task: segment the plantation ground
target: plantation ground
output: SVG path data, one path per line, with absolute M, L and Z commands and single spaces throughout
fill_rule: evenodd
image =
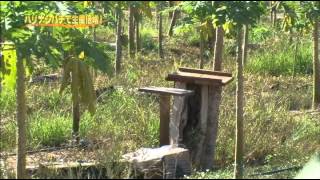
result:
M 289 45 L 285 36 L 275 35 L 273 39 L 262 43 L 258 49 L 250 51 L 249 60 L 245 74 L 245 146 L 246 178 L 252 178 L 250 174 L 267 171 L 276 168 L 304 165 L 316 151 L 320 149 L 320 130 L 319 113 L 310 111 L 312 95 L 311 56 L 311 47 L 307 36 L 300 46 L 296 60 L 293 60 L 295 53 Z M 137 88 L 145 86 L 163 86 L 172 87 L 173 83 L 165 81 L 165 76 L 181 67 L 197 67 L 199 58 L 196 37 L 190 36 L 180 36 L 171 40 L 165 39 L 166 58 L 162 60 L 158 59 L 154 47 L 153 37 L 155 32 L 142 30 L 142 37 L 145 47 L 152 50 L 139 55 L 134 59 L 124 58 L 124 64 L 123 71 L 119 77 L 107 77 L 99 73 L 96 79 L 96 89 L 107 88 L 99 98 L 96 115 L 92 116 L 87 112 L 83 112 L 81 120 L 81 138 L 90 143 L 96 150 L 97 160 L 109 168 L 114 161 L 118 161 L 121 155 L 142 147 L 157 147 L 158 143 L 159 116 L 158 98 L 150 95 L 138 93 Z M 41 148 L 71 144 L 72 114 L 70 89 L 68 93 L 59 94 L 59 82 L 33 85 L 29 84 L 26 90 L 28 110 L 28 150 L 35 150 Z M 221 106 L 217 148 L 217 153 L 215 159 L 218 170 L 213 172 L 197 173 L 191 176 L 197 178 L 231 178 L 233 171 L 235 132 L 235 92 L 236 86 L 235 81 L 224 88 Z M 1 114 L 0 141 L 1 153 L 14 151 L 15 143 L 15 93 L 5 92 L 0 99 Z M 235 62 L 233 42 L 226 42 L 223 64 L 224 71 L 235 74 Z M 268 176 L 257 176 L 253 178 L 290 178 L 295 176 L 297 172 L 287 172 Z M 40 64 L 35 70 L 35 74 L 45 74 L 53 72 L 48 68 Z M 251 42 L 260 41 L 259 35 L 255 35 Z M 211 56 L 207 61 L 206 68 L 210 69 Z M 113 168 L 114 177 L 118 176 L 117 170 Z

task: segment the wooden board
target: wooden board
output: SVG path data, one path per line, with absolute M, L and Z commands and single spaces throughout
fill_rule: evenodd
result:
M 169 74 L 168 75 L 166 78 L 166 80 L 171 81 L 177 81 L 191 83 L 209 85 L 214 85 L 221 86 L 225 85 L 230 82 L 231 82 L 233 78 L 231 77 L 222 76 L 205 74 L 194 73 L 184 72 L 179 72 L 175 73 Z
M 172 114 L 169 126 L 170 132 L 170 144 L 173 146 L 177 146 L 179 143 L 179 139 L 182 139 L 182 132 L 179 131 L 180 127 L 181 126 L 185 126 L 187 119 L 187 109 L 184 105 L 186 102 L 188 97 L 184 96 L 175 96 L 173 100 Z M 179 88 L 186 89 L 186 84 L 181 82 L 176 82 L 175 85 L 176 88 Z
M 139 91 L 144 92 L 160 94 L 165 95 L 184 96 L 192 95 L 193 91 L 183 89 L 175 88 L 159 87 L 145 87 L 143 88 L 139 88 Z
M 232 75 L 233 74 L 219 71 L 213 71 L 201 69 L 196 69 L 181 67 L 183 68 L 179 68 L 179 71 L 184 72 L 189 72 L 193 73 L 206 74 L 214 75 L 223 76 L 232 77 Z
M 170 113 L 170 96 L 166 95 L 161 95 L 160 98 L 160 146 L 167 145 L 169 145 L 170 141 L 169 140 L 169 131 Z

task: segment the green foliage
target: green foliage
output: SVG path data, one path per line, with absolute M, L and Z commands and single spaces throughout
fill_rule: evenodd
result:
M 16 52 L 13 45 L 3 45 L 3 48 L 1 49 L 0 60 L 0 75 L 1 85 L 2 89 L 10 90 L 14 89 L 16 80 L 16 59 L 17 61 Z
M 145 52 L 148 51 L 153 50 L 157 50 L 157 45 L 155 41 L 154 37 L 156 37 L 157 33 L 154 29 L 152 29 L 149 27 L 145 27 L 141 29 L 140 33 L 142 44 L 143 49 Z
M 284 1 L 279 3 L 280 8 L 283 8 L 284 12 L 284 16 L 282 26 L 283 30 L 287 31 L 292 30 L 300 31 L 300 32 L 304 30 L 310 30 L 311 26 L 314 22 L 314 21 L 318 19 L 320 15 L 320 3 L 315 1 L 304 1 L 296 2 Z
M 63 78 L 60 90 L 61 94 L 67 86 L 68 86 L 70 81 L 71 86 L 72 98 L 74 104 L 80 103 L 84 105 L 89 111 L 92 115 L 93 114 L 95 113 L 96 105 L 96 95 L 94 89 L 94 87 L 91 75 L 89 72 L 89 67 L 81 59 L 73 57 L 71 57 L 65 61 L 64 67 Z
M 272 37 L 273 33 L 272 33 L 273 31 L 269 28 L 265 26 L 259 25 L 261 26 L 259 26 L 252 28 L 252 29 L 250 33 L 250 42 L 255 43 L 259 43 L 264 42 L 270 38 Z

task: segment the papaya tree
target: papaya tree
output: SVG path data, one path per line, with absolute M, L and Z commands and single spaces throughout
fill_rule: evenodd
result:
M 105 72 L 111 73 L 110 63 L 110 59 L 104 51 L 105 47 L 89 38 L 89 33 L 86 29 L 66 28 L 60 28 L 55 34 L 59 39 L 62 44 L 63 64 L 63 78 L 60 90 L 61 94 L 69 84 L 71 85 L 73 114 L 73 135 L 77 142 L 79 141 L 80 116 L 80 104 L 92 114 L 95 112 L 95 104 L 96 98 L 92 76 L 89 70 L 89 66 L 102 71 Z M 82 14 L 99 13 L 94 11 L 88 6 L 82 5 L 82 2 L 67 2 L 65 5 L 72 10 L 72 13 Z
M 312 105 L 313 109 L 319 109 L 320 101 L 320 78 L 319 51 L 319 42 L 318 38 L 319 34 L 319 26 L 320 6 L 320 2 L 316 1 L 304 1 L 300 3 L 300 8 L 302 9 L 299 11 L 303 14 L 299 16 L 304 15 L 304 19 L 308 26 L 305 27 L 312 29 L 313 49 L 313 96 Z
M 158 26 L 158 54 L 160 58 L 163 58 L 164 57 L 163 50 L 163 22 L 162 24 L 163 18 L 163 11 L 162 13 L 165 4 L 164 3 L 166 2 L 160 1 L 158 2 L 157 3 L 157 10 Z
M 180 1 L 173 1 L 171 5 L 171 8 L 173 8 L 173 11 L 171 19 L 169 28 L 168 32 L 168 36 L 172 37 L 171 36 L 173 35 L 173 31 L 174 27 L 176 24 L 176 22 L 179 17 L 181 12 L 180 11 L 179 6 L 178 8 L 179 2 Z M 172 12 L 171 10 L 170 12 Z
M 26 66 L 30 67 L 32 66 L 31 55 L 35 55 L 39 59 L 46 57 L 47 61 L 49 61 L 59 57 L 59 52 L 55 47 L 59 47 L 57 41 L 49 35 L 48 36 L 50 29 L 46 28 L 32 28 L 25 26 L 25 15 L 39 15 L 44 13 L 48 13 L 59 10 L 54 2 L 14 2 L 1 2 L 1 7 L 0 9 L 2 18 L 0 20 L 2 32 L 2 41 L 5 43 L 12 43 L 12 48 L 16 49 L 16 87 L 17 121 L 17 158 L 16 179 L 22 179 L 27 178 L 26 169 L 26 126 L 27 115 L 26 108 L 25 85 L 25 72 Z M 39 46 L 39 41 L 47 41 L 45 45 Z M 43 11 L 38 11 L 39 7 L 43 7 Z
M 181 4 L 181 11 L 186 14 L 191 18 L 191 22 L 188 22 L 198 30 L 200 38 L 200 57 L 199 68 L 203 70 L 204 64 L 205 41 L 207 39 L 209 39 L 213 36 L 213 27 L 211 14 L 212 16 L 213 12 L 212 2 L 206 1 L 186 1 Z M 210 41 L 213 43 L 215 42 Z
M 128 27 L 128 36 L 129 40 L 128 44 L 129 54 L 131 58 L 135 57 L 135 53 L 141 50 L 141 42 L 139 25 L 144 15 L 150 18 L 152 17 L 151 8 L 150 4 L 153 4 L 149 1 L 128 1 L 127 4 L 129 12 Z
M 26 67 L 28 67 L 32 70 L 33 63 L 37 60 L 43 60 L 52 67 L 58 67 L 63 61 L 65 54 L 72 54 L 72 52 L 78 53 L 83 52 L 87 54 L 90 63 L 95 67 L 106 69 L 108 65 L 105 56 L 101 55 L 97 49 L 97 44 L 91 42 L 92 40 L 83 34 L 77 37 L 81 36 L 83 38 L 78 38 L 72 34 L 64 33 L 63 28 L 57 28 L 53 33 L 52 28 L 44 27 L 36 27 L 26 26 L 25 21 L 25 17 L 29 15 L 39 16 L 38 15 L 43 16 L 61 12 L 61 8 L 58 6 L 58 2 L 14 2 L 1 2 L 1 14 L 3 18 L 0 19 L 2 34 L 2 40 L 6 43 L 12 43 L 14 48 L 16 51 L 16 61 L 17 77 L 16 81 L 17 105 L 17 167 L 16 178 L 27 178 L 26 169 L 26 145 L 27 141 L 26 136 L 26 121 L 27 119 L 25 89 L 25 77 Z M 76 8 L 77 6 L 69 6 L 65 4 L 70 12 L 74 14 L 79 12 Z M 76 42 L 72 42 L 77 46 L 72 47 L 68 40 L 73 39 L 70 37 L 75 37 Z M 56 37 L 64 37 L 63 41 Z M 40 6 L 42 11 L 38 11 Z M 73 33 L 79 33 L 74 31 L 73 31 Z
M 122 42 L 121 38 L 122 32 L 122 19 L 123 15 L 122 10 L 122 4 L 121 2 L 117 2 L 116 9 L 116 51 L 115 68 L 115 72 L 117 76 L 120 73 L 121 69 L 122 49 Z
M 296 73 L 296 68 L 297 58 L 299 46 L 304 29 L 306 29 L 307 25 L 307 22 L 304 17 L 303 19 L 304 13 L 302 15 L 300 9 L 300 4 L 299 2 L 289 1 L 284 1 L 279 3 L 279 8 L 283 9 L 284 13 L 284 17 L 282 21 L 282 31 L 289 33 L 289 43 L 290 45 L 294 45 L 294 53 L 293 62 L 292 73 L 292 77 L 294 77 Z M 295 37 L 295 41 L 293 41 L 294 36 Z
M 244 81 L 243 72 L 242 49 L 242 30 L 244 25 L 254 24 L 264 12 L 263 3 L 256 1 L 229 1 L 224 4 L 227 10 L 226 21 L 227 24 L 233 26 L 236 32 L 237 52 L 237 58 L 236 65 L 237 63 L 236 82 L 236 136 L 235 159 L 235 165 L 234 176 L 236 179 L 243 178 L 243 170 L 244 172 L 243 164 L 244 142 L 244 128 L 243 123 L 244 119 L 243 115 L 244 111 Z
M 135 56 L 134 45 L 134 29 L 135 31 L 134 24 L 134 14 L 135 9 L 133 3 L 129 3 L 128 11 L 129 11 L 128 28 L 128 39 L 129 39 L 128 43 L 129 57 L 132 58 Z
M 301 35 L 303 31 L 307 32 L 311 30 L 312 34 L 313 46 L 313 88 L 312 109 L 319 109 L 320 101 L 320 74 L 319 55 L 318 50 L 319 52 L 319 42 L 318 38 L 319 34 L 319 25 L 320 7 L 320 3 L 317 1 L 301 1 L 298 5 L 294 6 L 293 4 L 288 2 L 286 3 L 280 3 L 284 9 L 285 15 L 283 23 L 283 29 L 286 31 L 291 30 L 295 30 Z M 296 47 L 297 50 L 297 44 Z

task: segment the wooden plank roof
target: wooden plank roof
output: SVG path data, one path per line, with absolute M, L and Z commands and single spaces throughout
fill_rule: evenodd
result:
M 177 88 L 158 87 L 153 87 L 153 86 L 151 87 L 147 87 L 139 88 L 139 91 L 144 92 L 160 94 L 165 95 L 184 96 L 191 95 L 194 93 L 194 92 L 190 90 L 181 89 Z
M 179 68 L 179 71 L 174 73 L 170 73 L 166 78 L 166 80 L 171 81 L 176 81 L 194 83 L 199 84 L 214 85 L 218 85 L 222 86 L 227 84 L 233 80 L 232 74 L 219 71 L 212 71 L 200 69 L 184 68 Z

